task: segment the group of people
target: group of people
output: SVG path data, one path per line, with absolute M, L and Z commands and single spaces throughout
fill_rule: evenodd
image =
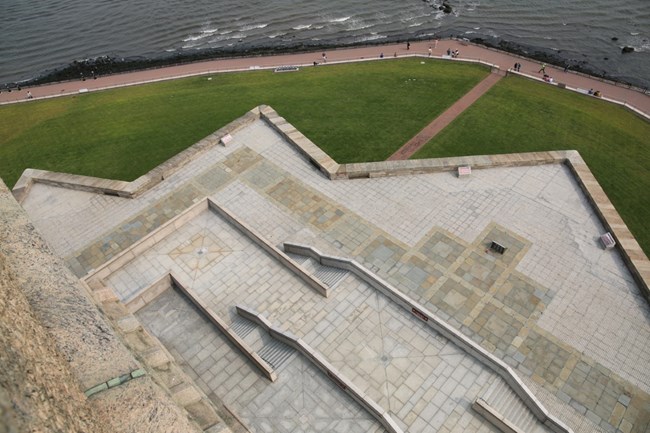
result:
M 517 72 L 520 72 L 521 68 L 521 63 L 516 62 L 514 65 L 513 70 Z
M 601 92 L 597 90 L 595 92 L 593 89 L 589 89 L 588 94 L 591 95 L 598 97 L 601 97 Z
M 452 50 L 449 48 L 448 47 L 447 54 L 447 55 L 452 57 L 453 58 L 457 58 L 459 55 L 459 51 L 458 49 L 454 50 Z

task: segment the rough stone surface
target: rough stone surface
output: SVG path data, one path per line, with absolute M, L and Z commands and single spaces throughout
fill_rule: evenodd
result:
M 201 431 L 200 427 L 189 420 L 186 413 L 172 401 L 168 399 L 166 394 L 149 378 L 143 377 L 128 382 L 120 386 L 112 388 L 97 396 L 97 398 L 91 397 L 94 406 L 103 418 L 110 421 L 111 431 L 130 433 L 167 433 L 186 432 L 197 433 Z
M 1 415 L 8 421 L 6 425 L 16 431 L 127 432 L 196 432 L 199 428 L 149 377 L 140 377 L 96 394 L 88 400 L 82 392 L 116 377 L 126 375 L 139 368 L 139 364 L 89 298 L 81 282 L 70 272 L 65 263 L 52 252 L 4 184 L 0 180 L 0 213 L 3 219 L 0 229 L 0 355 L 0 374 L 0 404 L 8 410 Z
M 55 346 L 48 332 L 38 321 L 34 315 L 12 272 L 7 268 L 5 255 L 0 254 L 0 366 L 0 432 L 58 431 L 73 432 L 110 432 L 97 417 L 97 413 L 89 403 L 80 388 L 79 383 L 70 372 L 64 359 Z

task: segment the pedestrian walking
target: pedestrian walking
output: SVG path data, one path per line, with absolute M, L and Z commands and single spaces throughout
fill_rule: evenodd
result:
M 542 63 L 540 70 L 537 72 L 541 73 L 545 73 L 546 64 L 544 63 Z
M 327 61 L 327 56 L 325 52 L 323 52 L 322 55 L 323 63 L 326 63 Z
M 407 50 L 410 50 L 410 44 L 411 46 L 410 42 L 407 41 Z
M 26 98 L 28 99 L 32 99 L 33 97 L 33 96 L 30 90 L 29 92 L 28 90 Z
M 432 53 L 432 48 L 433 47 L 429 46 L 428 51 L 428 56 L 431 57 Z

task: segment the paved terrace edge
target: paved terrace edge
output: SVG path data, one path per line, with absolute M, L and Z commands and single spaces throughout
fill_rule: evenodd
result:
M 570 168 L 571 172 L 592 206 L 604 228 L 611 233 L 617 243 L 616 247 L 621 254 L 627 267 L 640 288 L 642 296 L 650 303 L 650 261 L 618 213 L 582 157 L 577 150 L 552 151 L 469 156 L 344 164 L 339 164 L 282 117 L 269 106 L 260 107 L 260 116 L 281 135 L 313 165 L 319 169 L 329 180 L 342 179 L 354 179 L 455 171 L 461 166 L 469 166 L 475 169 L 484 169 L 500 167 L 532 166 L 546 164 L 565 164 Z
M 552 151 L 470 156 L 343 164 L 338 163 L 279 114 L 270 106 L 260 105 L 150 171 L 133 182 L 127 182 L 30 169 L 25 170 L 12 191 L 17 201 L 22 204 L 34 183 L 43 183 L 60 187 L 131 198 L 138 196 L 164 180 L 183 166 L 199 157 L 206 151 L 221 143 L 225 146 L 229 140 L 225 138 L 258 119 L 262 119 L 325 176 L 330 180 L 368 178 L 454 171 L 461 166 L 469 166 L 475 169 L 485 169 L 499 167 L 531 166 L 545 164 L 564 164 L 568 166 L 592 206 L 604 228 L 611 233 L 616 242 L 616 247 L 646 300 L 650 305 L 650 261 L 577 150 Z
M 202 155 L 206 151 L 217 145 L 221 139 L 245 127 L 259 118 L 259 107 L 255 107 L 241 117 L 231 122 L 184 150 L 169 159 L 133 181 L 129 182 L 86 176 L 40 170 L 28 168 L 24 171 L 11 191 L 18 202 L 22 204 L 34 183 L 40 183 L 59 187 L 127 198 L 134 198 L 147 191 L 167 178 L 184 166 Z

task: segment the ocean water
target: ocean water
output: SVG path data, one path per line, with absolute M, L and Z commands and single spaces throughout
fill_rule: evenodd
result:
M 429 38 L 453 35 L 470 38 L 480 37 L 492 42 L 503 40 L 519 44 L 531 52 L 543 51 L 575 65 L 581 65 L 597 73 L 645 87 L 650 87 L 650 0 L 622 0 L 615 2 L 600 0 L 448 0 L 455 11 L 447 16 L 437 9 L 442 0 L 330 0 L 326 2 L 311 0 L 250 0 L 243 2 L 220 0 L 50 0 L 46 1 L 0 0 L 0 84 L 33 78 L 49 70 L 63 67 L 76 60 L 101 56 L 157 58 L 175 54 L 186 54 L 208 49 L 243 50 L 253 48 L 291 47 L 300 44 L 313 46 L 387 42 L 409 38 Z M 634 46 L 635 53 L 621 54 L 622 46 Z

